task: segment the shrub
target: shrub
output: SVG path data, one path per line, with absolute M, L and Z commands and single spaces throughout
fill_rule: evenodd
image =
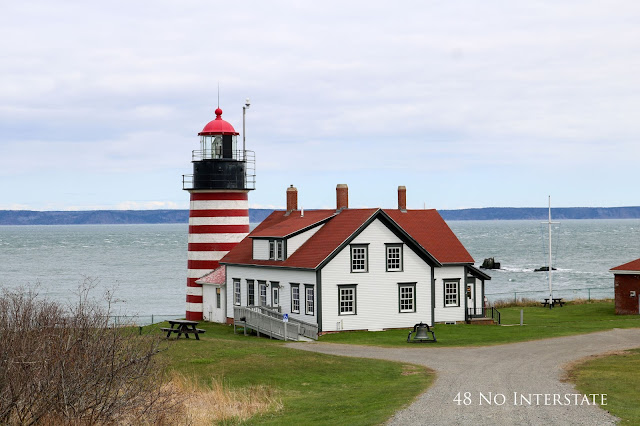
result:
M 176 413 L 172 409 L 176 404 L 162 388 L 162 369 L 154 356 L 158 351 L 159 339 L 146 336 L 139 336 L 130 329 L 112 327 L 109 322 L 109 308 L 104 308 L 87 298 L 89 286 L 86 281 L 76 304 L 66 307 L 54 302 L 39 299 L 32 289 L 0 290 L 0 329 L 3 333 L 0 348 L 0 424 L 103 424 L 141 422 L 155 423 L 169 421 L 168 413 Z

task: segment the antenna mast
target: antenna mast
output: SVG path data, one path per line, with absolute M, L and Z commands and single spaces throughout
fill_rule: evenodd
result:
M 552 229 L 551 225 L 559 222 L 551 222 L 551 207 L 550 194 L 548 197 L 548 236 L 549 234 L 548 243 L 548 253 L 549 257 L 548 268 L 548 274 L 549 296 L 549 307 L 552 308 L 553 304 L 552 276 L 552 269 L 553 271 L 552 262 L 552 239 L 551 235 Z

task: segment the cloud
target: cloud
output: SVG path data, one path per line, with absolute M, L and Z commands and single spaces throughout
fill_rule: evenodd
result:
M 60 173 L 101 173 L 122 178 L 143 172 L 189 173 L 190 151 L 199 147 L 197 133 L 214 115 L 218 82 L 224 117 L 241 132 L 243 100 L 250 96 L 253 105 L 247 112 L 247 147 L 256 151 L 259 182 L 285 169 L 300 179 L 310 179 L 313 173 L 341 174 L 360 173 L 358 179 L 374 183 L 406 174 L 446 173 L 454 181 L 460 169 L 489 170 L 525 184 L 530 171 L 540 167 L 573 171 L 587 187 L 594 176 L 587 170 L 634 165 L 640 149 L 636 141 L 640 125 L 633 112 L 640 109 L 640 26 L 640 7 L 633 1 L 560 3 L 548 1 L 522 3 L 494 0 L 486 2 L 334 2 L 302 4 L 284 1 L 246 5 L 197 1 L 181 4 L 165 1 L 92 3 L 31 1 L 8 3 L 0 17 L 0 37 L 10 41 L 1 45 L 0 87 L 0 185 L 16 182 L 15 176 L 38 175 L 52 186 L 61 186 Z M 125 187 L 107 203 L 113 205 L 137 198 Z M 271 205 L 270 199 L 258 199 L 257 204 Z

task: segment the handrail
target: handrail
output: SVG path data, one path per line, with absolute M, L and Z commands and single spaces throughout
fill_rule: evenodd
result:
M 318 336 L 318 328 L 317 324 L 309 323 L 293 317 L 289 316 L 288 318 L 288 322 L 294 324 L 298 324 L 303 327 L 301 330 L 304 336 L 312 339 L 317 340 Z M 284 315 L 278 311 L 273 310 L 268 308 L 264 306 L 250 306 L 246 308 L 260 311 L 261 313 L 269 315 L 282 321 L 284 320 Z
M 236 323 L 243 323 L 260 333 L 267 334 L 272 338 L 281 338 L 285 340 L 299 340 L 299 336 L 303 336 L 312 339 L 317 340 L 318 336 L 318 329 L 317 325 L 298 320 L 290 317 L 286 323 L 282 314 L 276 311 L 260 306 L 254 306 L 244 307 L 236 306 L 234 309 L 234 328 Z
M 491 313 L 492 319 L 496 320 L 495 319 L 495 316 L 497 316 L 497 320 L 498 324 L 501 324 L 501 314 L 496 308 L 492 307 L 491 309 Z
M 466 319 L 473 318 L 471 317 L 480 318 L 487 318 L 488 311 L 491 310 L 491 318 L 499 324 L 501 324 L 501 314 L 497 309 L 493 307 L 489 308 L 485 307 L 478 308 L 474 307 L 469 307 L 471 308 L 467 308 L 467 312 Z

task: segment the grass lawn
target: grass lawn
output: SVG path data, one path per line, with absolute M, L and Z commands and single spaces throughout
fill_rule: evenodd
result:
M 248 423 L 273 424 L 380 424 L 425 390 L 433 380 L 433 374 L 423 367 L 383 361 L 340 357 L 295 350 L 284 347 L 282 342 L 253 336 L 233 335 L 233 327 L 218 324 L 202 323 L 198 326 L 208 330 L 200 336 L 201 340 L 171 338 L 168 343 L 168 349 L 160 355 L 169 363 L 169 369 L 195 379 L 204 387 L 211 386 L 213 379 L 233 388 L 245 388 L 262 385 L 269 387 L 282 402 L 283 406 L 281 410 L 252 418 Z M 146 332 L 155 332 L 149 327 Z
M 552 309 L 540 307 L 516 307 L 500 309 L 503 326 L 457 324 L 453 325 L 436 324 L 434 329 L 437 343 L 424 343 L 415 345 L 435 347 L 452 346 L 476 346 L 500 344 L 593 332 L 615 328 L 629 328 L 640 327 L 640 315 L 615 315 L 613 302 L 595 302 L 586 304 L 567 304 L 563 307 L 557 307 Z M 378 332 L 346 332 L 322 336 L 319 340 L 323 342 L 387 346 L 408 346 L 406 340 L 409 329 Z M 520 327 L 520 309 L 524 309 L 524 326 Z M 513 326 L 503 325 L 518 324 Z
M 607 405 L 602 407 L 621 419 L 623 424 L 640 425 L 640 349 L 635 349 L 618 354 L 592 359 L 574 367 L 571 371 L 569 376 L 571 381 L 575 383 L 577 389 L 584 394 L 607 394 Z

